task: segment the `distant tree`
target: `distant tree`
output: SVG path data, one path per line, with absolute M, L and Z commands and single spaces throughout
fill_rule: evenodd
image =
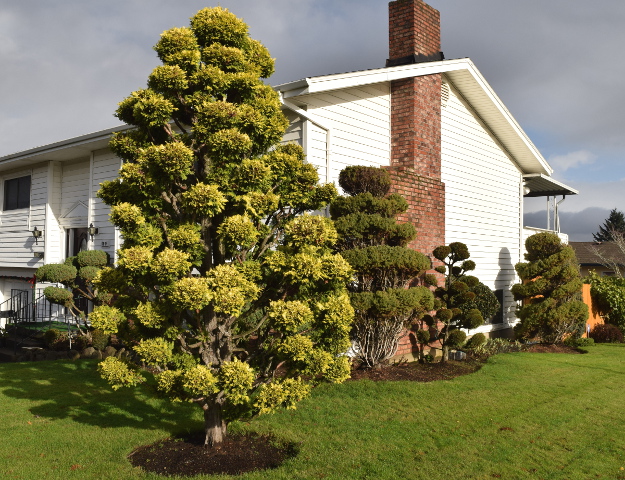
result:
M 124 161 L 117 179 L 103 183 L 98 195 L 111 209 L 111 219 L 124 236 L 116 267 L 102 269 L 94 283 L 115 295 L 112 306 L 96 307 L 90 315 L 91 324 L 108 334 L 116 334 L 134 354 L 132 363 L 110 356 L 98 365 L 101 375 L 116 388 L 138 384 L 153 376 L 157 392 L 172 399 L 193 402 L 204 412 L 205 444 L 216 445 L 224 440 L 229 422 L 243 415 L 262 414 L 280 407 L 292 408 L 311 391 L 312 384 L 322 381 L 340 382 L 349 377 L 349 333 L 353 312 L 345 286 L 352 270 L 344 259 L 330 250 L 338 235 L 330 219 L 303 213 L 324 208 L 337 193 L 333 185 L 320 186 L 315 168 L 304 160 L 303 150 L 295 144 L 280 145 L 288 122 L 283 115 L 278 94 L 262 80 L 272 75 L 274 63 L 265 46 L 249 37 L 247 24 L 228 11 L 220 7 L 203 9 L 191 18 L 191 26 L 164 31 L 154 49 L 163 63 L 152 71 L 146 89 L 135 91 L 118 105 L 117 117 L 135 128 L 114 135 L 109 147 Z
M 625 216 L 622 211 L 618 211 L 616 208 L 611 210 L 609 216 L 604 222 L 603 226 L 600 226 L 598 233 L 593 233 L 593 237 L 595 241 L 602 242 L 615 241 L 614 234 L 616 233 L 625 234 Z
M 407 328 L 433 307 L 432 292 L 426 286 L 414 286 L 415 280 L 432 265 L 425 255 L 405 247 L 416 235 L 414 225 L 396 222 L 396 216 L 406 211 L 408 204 L 400 194 L 388 194 L 391 184 L 389 172 L 379 168 L 360 166 L 351 166 L 340 172 L 339 183 L 348 196 L 338 198 L 331 204 L 330 211 L 339 235 L 338 241 L 335 247 L 350 264 L 355 272 L 352 282 L 348 286 L 355 313 L 352 335 L 357 356 L 365 367 L 375 367 L 395 354 L 399 340 Z
M 520 322 L 515 328 L 516 335 L 524 339 L 538 338 L 545 343 L 561 343 L 568 335 L 579 335 L 583 331 L 588 315 L 588 308 L 581 298 L 582 282 L 576 257 L 572 247 L 563 244 L 555 233 L 543 232 L 528 237 L 525 243 L 527 253 L 525 255 L 526 262 L 517 263 L 515 268 L 523 283 L 515 284 L 511 290 L 516 300 L 521 300 L 525 302 L 517 311 Z

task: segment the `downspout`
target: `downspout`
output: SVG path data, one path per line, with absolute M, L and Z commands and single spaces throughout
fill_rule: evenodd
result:
M 287 108 L 326 132 L 326 153 L 325 157 L 326 163 L 325 167 L 326 171 L 326 183 L 330 183 L 331 175 L 331 129 L 322 123 L 309 113 L 293 104 L 283 99 L 282 92 L 278 92 L 280 97 L 280 102 Z

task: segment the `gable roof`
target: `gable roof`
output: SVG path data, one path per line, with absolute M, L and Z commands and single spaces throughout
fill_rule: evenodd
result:
M 615 242 L 568 242 L 575 251 L 579 264 L 583 266 L 597 266 L 602 265 L 605 263 L 593 250 L 600 252 L 606 259 L 612 260 L 619 265 L 625 265 L 625 257 Z
M 532 173 L 551 175 L 553 170 L 470 59 L 464 58 L 422 63 L 305 78 L 300 80 L 275 86 L 285 100 L 293 100 L 298 96 L 387 82 L 411 77 L 436 74 L 442 74 L 456 88 L 475 111 L 480 118 L 489 128 L 526 175 Z

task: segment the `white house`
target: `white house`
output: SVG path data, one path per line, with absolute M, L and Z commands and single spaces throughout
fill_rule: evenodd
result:
M 406 197 L 411 207 L 402 220 L 415 223 L 419 236 L 411 246 L 427 254 L 438 245 L 459 241 L 466 243 L 477 266 L 475 274 L 498 294 L 504 305 L 503 313 L 478 331 L 489 332 L 509 328 L 516 320 L 510 286 L 517 281 L 513 265 L 523 259 L 524 239 L 535 230 L 523 226 L 523 197 L 571 195 L 578 192 L 551 178 L 552 169 L 469 58 L 444 60 L 440 48 L 439 12 L 420 0 L 399 0 L 389 3 L 389 59 L 385 68 L 308 78 L 274 87 L 280 94 L 290 126 L 283 140 L 301 143 L 309 162 L 317 167 L 322 182 L 335 182 L 342 167 L 357 164 L 387 167 L 392 176 L 395 190 Z M 108 210 L 95 195 L 101 181 L 114 178 L 121 162 L 106 147 L 112 129 L 0 158 L 0 304 L 14 293 L 31 287 L 26 281 L 44 263 L 58 262 L 81 248 L 99 248 L 114 254 L 120 240 L 107 219 Z M 32 233 L 35 227 L 44 232 L 37 243 Z M 93 238 L 86 231 L 91 224 L 99 230 Z

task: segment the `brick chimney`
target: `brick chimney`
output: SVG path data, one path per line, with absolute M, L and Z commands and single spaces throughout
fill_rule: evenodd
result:
M 441 74 L 434 74 L 391 81 L 391 165 L 388 169 L 393 179 L 393 190 L 403 195 L 409 203 L 409 210 L 399 219 L 414 224 L 419 235 L 409 246 L 429 256 L 434 248 L 445 243 L 445 187 L 441 180 Z M 440 12 L 420 0 L 396 0 L 389 3 L 389 57 L 387 67 L 442 60 L 440 49 Z

